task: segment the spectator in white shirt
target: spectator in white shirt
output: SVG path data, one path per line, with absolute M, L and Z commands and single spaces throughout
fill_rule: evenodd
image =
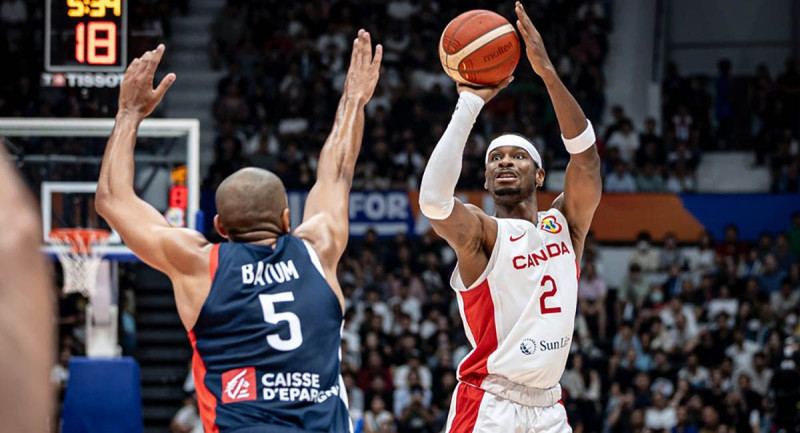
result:
M 631 264 L 638 264 L 643 273 L 647 275 L 658 270 L 659 264 L 659 251 L 651 245 L 651 238 L 648 232 L 643 232 L 638 235 L 636 248 L 633 252 L 631 259 Z
M 677 418 L 675 410 L 673 407 L 667 406 L 666 398 L 659 392 L 655 392 L 653 398 L 653 407 L 648 408 L 645 412 L 645 427 L 655 430 L 659 430 L 670 429 L 677 424 Z
M 636 152 L 640 145 L 639 136 L 634 130 L 632 122 L 628 119 L 625 119 L 622 123 L 620 129 L 612 134 L 609 139 L 607 145 L 608 148 L 617 148 L 619 151 L 620 158 L 627 163 L 631 163 L 634 159 Z
M 682 164 L 679 164 L 675 169 L 669 171 L 666 183 L 666 187 L 667 191 L 677 194 L 687 192 L 695 191 L 695 182 L 691 175 L 687 173 Z
M 694 275 L 695 282 L 699 281 L 702 276 L 713 271 L 716 259 L 713 242 L 707 231 L 700 238 L 698 248 L 691 248 L 684 252 L 684 256 L 688 263 L 689 268 Z
M 432 385 L 432 375 L 429 368 L 425 365 L 421 363 L 420 358 L 421 354 L 419 350 L 413 349 L 410 354 L 407 363 L 396 368 L 393 377 L 393 383 L 396 388 L 408 388 L 411 384 L 409 377 L 412 371 L 417 375 L 418 379 L 417 384 L 421 386 L 425 389 L 430 389 Z
M 195 398 L 186 398 L 183 403 L 183 406 L 176 412 L 171 421 L 170 427 L 171 433 L 203 433 L 202 421 L 197 409 Z
M 713 320 L 720 312 L 726 312 L 730 317 L 734 317 L 737 315 L 739 307 L 739 300 L 731 296 L 729 287 L 724 283 L 720 288 L 720 292 L 719 297 L 713 299 L 708 303 L 707 310 L 707 316 L 709 320 Z
M 790 278 L 784 278 L 781 283 L 781 287 L 780 291 L 772 293 L 770 296 L 770 304 L 775 313 L 780 316 L 784 316 L 797 307 L 800 303 L 800 290 L 793 290 Z
M 618 160 L 614 167 L 614 171 L 606 175 L 604 185 L 604 191 L 611 193 L 632 193 L 637 191 L 635 180 L 631 173 L 628 171 L 624 162 Z
M 364 415 L 364 424 L 365 432 L 369 433 L 378 432 L 380 427 L 383 423 L 392 421 L 394 419 L 391 413 L 385 409 L 385 403 L 381 396 L 376 393 L 372 398 L 370 404 L 370 408 Z
M 734 343 L 725 350 L 725 355 L 732 359 L 734 370 L 747 371 L 751 371 L 753 368 L 753 355 L 760 350 L 760 346 L 756 343 L 745 339 L 743 331 L 737 328 L 734 332 Z
M 683 315 L 686 321 L 687 332 L 691 335 L 696 335 L 697 331 L 697 320 L 694 314 L 692 307 L 688 305 L 684 305 L 682 301 L 678 298 L 674 298 L 669 301 L 668 308 L 663 309 L 660 314 L 663 325 L 669 329 L 673 329 L 676 325 L 677 317 Z
M 697 355 L 694 353 L 690 353 L 686 361 L 686 365 L 678 371 L 678 379 L 685 380 L 694 388 L 699 389 L 705 388 L 710 382 L 711 378 L 710 371 L 705 367 L 699 364 Z
M 420 376 L 417 369 L 413 369 L 408 372 L 407 383 L 405 386 L 396 388 L 393 394 L 394 398 L 394 405 L 393 409 L 394 415 L 398 418 L 400 418 L 404 409 L 411 403 L 413 394 L 418 393 L 422 394 L 422 400 L 425 407 L 429 407 L 432 396 L 432 393 L 429 388 L 424 388 L 420 382 Z
M 349 413 L 354 424 L 364 416 L 364 392 L 358 387 L 354 377 L 353 377 L 352 373 L 345 373 L 343 376 L 344 385 L 348 395 Z
M 756 352 L 752 358 L 753 369 L 747 373 L 751 379 L 751 389 L 762 396 L 766 396 L 768 390 L 774 374 L 773 370 L 766 366 L 766 358 L 763 352 Z

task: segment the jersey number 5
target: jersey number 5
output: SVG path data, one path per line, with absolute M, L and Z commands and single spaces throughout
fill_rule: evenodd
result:
M 557 287 L 553 278 L 549 275 L 545 275 L 542 279 L 541 286 L 545 286 L 548 282 L 552 284 L 552 289 L 548 291 L 544 292 L 540 298 L 540 304 L 541 314 L 561 313 L 561 307 L 546 307 L 546 299 L 553 296 L 557 293 Z
M 289 339 L 283 339 L 278 333 L 268 335 L 266 339 L 268 344 L 275 349 L 281 351 L 290 351 L 296 349 L 301 345 L 303 340 L 300 321 L 297 315 L 291 312 L 286 312 L 276 313 L 274 304 L 282 302 L 291 302 L 295 300 L 292 292 L 284 292 L 274 294 L 260 294 L 259 298 L 262 308 L 265 322 L 275 325 L 281 322 L 287 322 L 289 329 Z

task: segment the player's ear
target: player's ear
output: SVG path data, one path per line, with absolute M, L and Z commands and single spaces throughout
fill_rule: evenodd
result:
M 536 171 L 536 184 L 538 188 L 543 188 L 546 173 L 544 169 L 538 168 Z
M 290 209 L 288 207 L 283 210 L 282 215 L 282 221 L 284 233 L 290 233 L 291 231 Z
M 228 239 L 228 235 L 227 232 L 220 222 L 219 215 L 215 215 L 213 222 L 214 226 L 217 231 L 223 238 Z

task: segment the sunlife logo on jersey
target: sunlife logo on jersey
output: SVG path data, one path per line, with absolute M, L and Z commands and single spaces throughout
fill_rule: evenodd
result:
M 523 354 L 528 355 L 533 355 L 536 351 L 536 343 L 533 339 L 527 338 L 525 338 L 520 344 L 520 349 Z
M 534 340 L 530 338 L 524 338 L 520 344 L 520 351 L 524 354 L 529 356 L 536 354 L 537 348 L 542 352 L 567 348 L 570 346 L 571 337 L 565 336 L 558 339 L 548 341 L 543 339 L 538 341 L 538 343 Z

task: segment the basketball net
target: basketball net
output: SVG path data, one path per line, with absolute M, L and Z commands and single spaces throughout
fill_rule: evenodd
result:
M 57 246 L 56 254 L 62 266 L 64 278 L 63 293 L 80 293 L 88 298 L 86 321 L 86 341 L 87 357 L 120 357 L 121 350 L 117 343 L 117 328 L 118 308 L 112 301 L 110 288 L 107 284 L 101 288 L 99 276 L 105 281 L 110 281 L 110 262 L 102 260 L 111 234 L 108 230 L 76 228 L 72 229 L 57 229 L 50 232 L 51 242 Z
M 56 254 L 62 266 L 64 278 L 63 292 L 68 293 L 80 293 L 89 298 L 95 294 L 98 270 L 110 235 L 110 231 L 99 229 L 77 229 L 56 229 L 51 231 L 50 236 L 52 243 L 56 245 Z

